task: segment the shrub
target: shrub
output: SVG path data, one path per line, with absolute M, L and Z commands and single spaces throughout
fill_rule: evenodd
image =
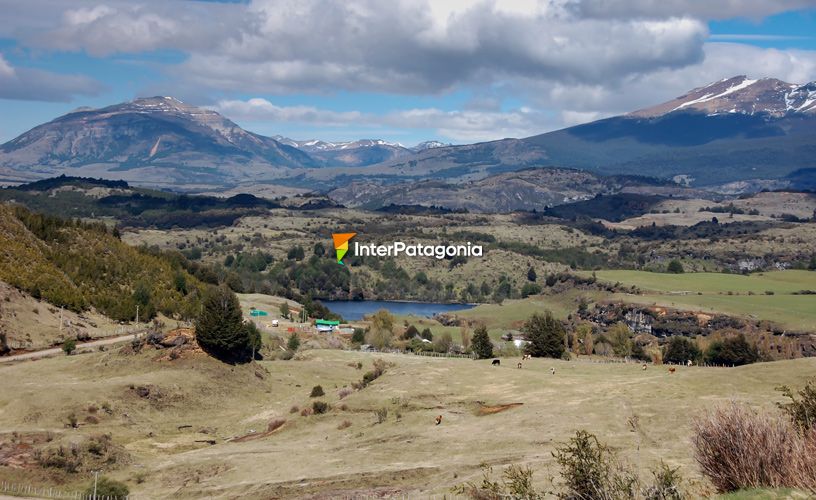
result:
M 684 268 L 681 262 L 677 260 L 672 260 L 667 267 L 667 273 L 680 274 L 684 273 Z
M 313 414 L 313 409 L 309 407 L 305 407 L 307 408 L 303 408 L 300 413 L 301 416 L 309 416 Z
M 323 401 L 314 401 L 312 405 L 312 410 L 314 414 L 324 414 L 328 412 L 330 408 L 329 404 Z
M 613 451 L 599 441 L 597 437 L 580 429 L 570 441 L 553 452 L 554 457 L 561 470 L 561 476 L 566 486 L 566 498 L 593 499 L 623 499 L 634 498 L 637 484 L 637 479 L 635 475 L 621 466 Z
M 816 430 L 816 378 L 808 381 L 803 389 L 798 391 L 799 399 L 795 396 L 790 388 L 786 386 L 782 386 L 777 389 L 791 401 L 788 403 L 778 403 L 778 407 L 783 410 L 798 429 L 803 433 L 811 432 Z
M 289 412 L 293 414 L 296 413 L 297 413 L 301 410 L 300 409 L 297 405 L 293 405 L 290 409 L 290 411 Z
M 523 467 L 516 465 L 511 465 L 502 472 L 502 482 L 491 480 L 492 470 L 489 466 L 482 466 L 483 476 L 480 484 L 468 483 L 453 488 L 453 492 L 459 495 L 465 495 L 476 500 L 499 500 L 505 498 L 533 500 L 544 498 L 543 494 L 537 493 L 532 484 L 532 470 L 528 467 Z
M 321 397 L 325 395 L 323 388 L 319 385 L 312 387 L 312 389 L 310 395 L 310 397 Z
M 378 424 L 382 423 L 386 420 L 388 415 L 388 411 L 387 407 L 383 407 L 374 411 L 377 419 Z
M 289 351 L 293 352 L 293 353 L 297 351 L 300 346 L 300 341 L 297 332 L 293 332 L 288 339 L 287 343 L 287 347 Z
M 701 357 L 701 351 L 693 341 L 681 336 L 672 336 L 664 350 L 663 359 L 663 363 L 685 363 L 689 360 L 699 360 Z
M 123 499 L 129 495 L 129 489 L 126 484 L 103 476 L 100 476 L 96 482 L 96 487 L 95 489 L 93 480 L 83 494 L 91 498 L 95 492 L 97 498 L 103 498 L 110 497 L 116 499 Z
M 643 494 L 644 500 L 683 500 L 684 496 L 681 489 L 682 477 L 678 471 L 678 468 L 672 468 L 661 461 L 657 468 L 652 470 L 653 484 L 644 489 Z
M 342 400 L 343 399 L 348 396 L 353 392 L 351 388 L 343 387 L 345 388 L 341 388 L 338 392 L 338 398 Z
M 792 422 L 769 413 L 758 413 L 745 406 L 731 402 L 695 418 L 692 423 L 694 452 L 695 458 L 703 473 L 713 484 L 719 492 L 727 492 L 745 488 L 801 488 L 816 492 L 816 436 L 799 434 Z
M 720 341 L 716 341 L 711 343 L 705 354 L 705 358 L 708 363 L 726 365 L 738 366 L 757 362 L 760 358 L 760 354 L 757 348 L 748 343 L 743 334 L 742 334 Z
M 337 428 L 338 430 L 342 430 L 347 428 L 351 426 L 352 424 L 349 420 L 345 420 L 339 424 Z
M 67 339 L 63 342 L 62 346 L 62 350 L 67 354 L 65 355 L 71 355 L 76 349 L 76 341 L 73 339 Z
M 361 344 L 365 343 L 365 331 L 361 328 L 354 328 L 353 333 L 351 338 L 351 342 L 357 344 Z

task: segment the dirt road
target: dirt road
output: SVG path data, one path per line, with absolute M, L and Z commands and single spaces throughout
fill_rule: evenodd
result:
M 114 337 L 110 337 L 83 343 L 77 343 L 75 352 L 86 351 L 100 346 L 104 346 L 124 342 L 130 341 L 143 335 L 145 333 L 131 333 Z M 9 356 L 0 357 L 0 363 L 27 360 L 32 360 L 62 354 L 62 348 L 60 347 L 46 349 Z

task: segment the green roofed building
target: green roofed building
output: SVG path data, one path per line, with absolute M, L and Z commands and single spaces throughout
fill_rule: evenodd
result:
M 339 325 L 339 321 L 326 320 L 318 319 L 314 321 L 316 326 L 319 332 L 331 332 L 335 330 Z

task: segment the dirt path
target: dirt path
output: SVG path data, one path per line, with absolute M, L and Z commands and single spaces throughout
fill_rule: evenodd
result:
M 131 333 L 114 337 L 109 337 L 88 342 L 82 343 L 77 343 L 75 352 L 82 350 L 129 341 L 144 334 L 142 331 L 141 333 Z M 9 356 L 0 357 L 0 363 L 17 361 L 41 359 L 42 358 L 62 354 L 62 347 L 55 347 L 47 349 Z

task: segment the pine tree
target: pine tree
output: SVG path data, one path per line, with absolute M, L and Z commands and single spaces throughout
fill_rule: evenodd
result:
M 201 313 L 196 323 L 196 338 L 200 346 L 205 350 L 215 356 L 227 360 L 244 360 L 248 358 L 256 339 L 251 338 L 251 333 L 242 320 L 241 308 L 236 295 L 225 284 L 208 291 L 205 297 Z
M 529 266 L 527 273 L 527 277 L 528 281 L 533 282 L 537 281 L 537 274 L 534 268 L 531 266 L 530 268 Z
M 532 315 L 524 325 L 524 331 L 529 342 L 526 348 L 526 352 L 535 357 L 544 357 L 561 358 L 564 352 L 564 341 L 566 333 L 560 321 L 556 320 L 549 311 L 545 311 L 544 315 L 536 313 Z
M 484 359 L 493 357 L 493 346 L 488 334 L 486 327 L 484 325 L 480 325 L 475 329 L 472 341 L 472 349 L 479 359 Z

